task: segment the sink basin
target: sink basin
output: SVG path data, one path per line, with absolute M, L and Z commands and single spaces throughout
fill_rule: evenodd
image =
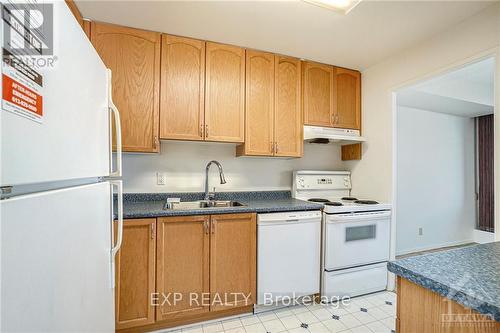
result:
M 187 210 L 191 209 L 210 208 L 223 208 L 232 207 L 247 206 L 237 201 L 223 200 L 225 201 L 219 200 L 221 201 L 215 200 L 201 200 L 199 201 L 184 202 L 174 203 L 166 203 L 164 207 L 165 210 Z

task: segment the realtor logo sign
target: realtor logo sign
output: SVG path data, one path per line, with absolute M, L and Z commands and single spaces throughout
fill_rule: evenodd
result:
M 44 85 L 44 69 L 54 68 L 54 62 L 57 57 L 53 55 L 53 4 L 47 3 L 40 4 L 36 1 L 26 2 L 3 2 L 2 6 L 3 34 L 4 41 L 1 49 L 2 59 L 1 77 L 2 83 L 2 90 L 1 109 L 29 120 L 42 124 L 44 119 L 43 97 Z
M 19 3 L 14 3 L 11 2 L 2 4 L 3 33 L 4 43 L 3 48 L 12 54 L 19 56 L 51 56 L 53 53 L 53 4 L 47 3 L 40 4 L 31 2 Z

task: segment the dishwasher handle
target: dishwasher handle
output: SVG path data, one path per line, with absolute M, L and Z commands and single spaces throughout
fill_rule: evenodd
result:
M 258 218 L 257 225 L 288 225 L 297 224 L 316 223 L 320 223 L 321 221 L 321 215 L 319 216 L 314 216 L 302 218 L 291 217 L 289 218 L 276 218 L 272 219 Z

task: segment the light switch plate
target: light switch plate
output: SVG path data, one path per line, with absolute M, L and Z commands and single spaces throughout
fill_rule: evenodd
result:
M 161 172 L 157 172 L 157 185 L 165 185 L 166 183 L 166 174 Z

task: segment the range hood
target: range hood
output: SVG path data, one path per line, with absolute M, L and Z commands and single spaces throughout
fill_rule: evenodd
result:
M 312 143 L 325 144 L 331 143 L 346 144 L 351 144 L 355 143 L 364 142 L 365 138 L 360 135 L 360 130 L 347 129 L 333 128 L 313 126 L 304 126 L 304 141 Z

